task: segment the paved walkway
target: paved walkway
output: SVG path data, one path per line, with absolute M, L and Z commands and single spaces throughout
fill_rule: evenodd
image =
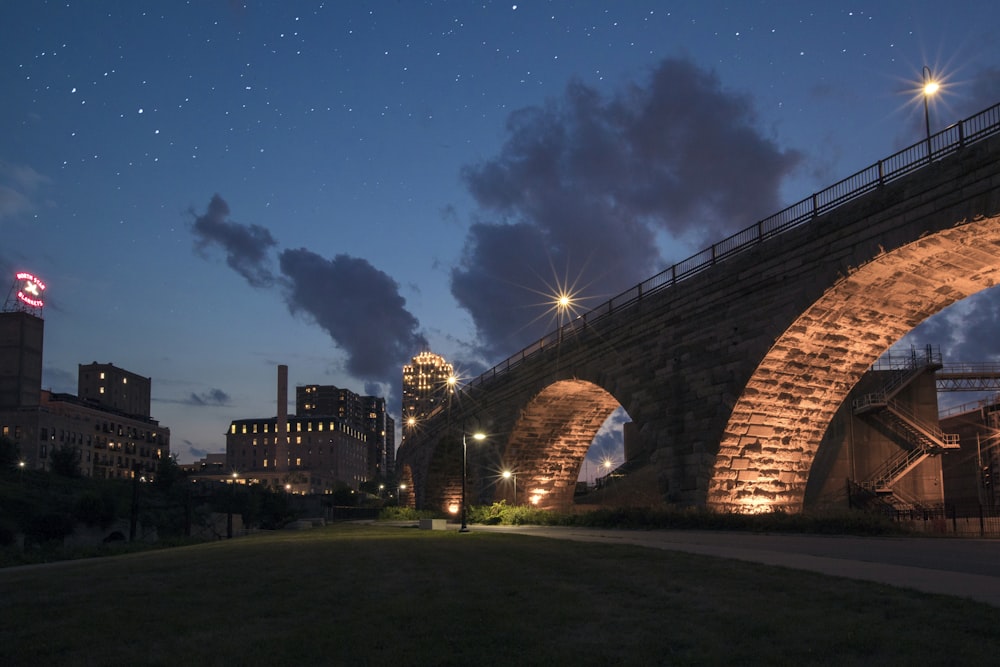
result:
M 1000 607 L 1000 539 L 908 538 L 797 535 L 675 530 L 653 530 L 649 531 L 533 526 L 474 526 L 470 530 L 514 533 L 557 539 L 637 545 L 762 563 L 881 583 L 928 592 L 968 598 Z

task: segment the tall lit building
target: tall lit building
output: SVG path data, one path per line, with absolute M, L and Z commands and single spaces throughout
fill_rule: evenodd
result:
M 404 429 L 415 420 L 419 422 L 445 401 L 452 388 L 448 379 L 454 377 L 454 367 L 442 357 L 429 351 L 424 351 L 413 357 L 410 364 L 404 365 L 403 370 L 402 395 L 402 417 Z

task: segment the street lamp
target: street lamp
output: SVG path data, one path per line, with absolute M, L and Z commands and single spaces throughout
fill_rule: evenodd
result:
M 516 473 L 509 470 L 504 470 L 502 473 L 502 477 L 505 479 L 512 479 L 513 483 L 513 505 L 517 505 L 516 482 Z
M 922 88 L 925 116 L 925 124 L 928 159 L 930 159 L 931 153 L 931 148 L 929 114 L 929 98 L 940 90 L 940 84 L 935 80 L 929 67 L 925 65 L 922 71 L 923 86 Z
M 399 483 L 397 489 L 397 506 L 400 507 L 402 506 L 402 493 L 407 487 L 406 483 Z
M 461 527 L 459 532 L 469 532 L 467 525 L 466 490 L 467 470 L 467 444 L 465 427 L 463 423 L 462 441 L 463 451 L 462 486 L 461 491 Z M 478 431 L 472 434 L 473 439 L 477 441 L 481 441 L 485 439 L 486 435 Z
M 227 520 L 227 539 L 231 539 L 233 536 L 233 507 L 235 500 L 236 483 L 238 478 L 238 472 L 234 471 L 232 474 L 231 491 L 228 505 Z

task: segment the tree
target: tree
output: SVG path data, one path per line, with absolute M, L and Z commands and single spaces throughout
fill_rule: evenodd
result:
M 16 466 L 19 460 L 19 450 L 17 445 L 7 437 L 0 437 L 0 469 Z
M 157 465 L 154 480 L 156 487 L 164 491 L 168 491 L 173 486 L 176 481 L 182 477 L 182 472 L 177 462 L 175 453 L 167 456 L 161 456 Z
M 73 478 L 81 476 L 79 465 L 81 457 L 80 452 L 76 447 L 68 444 L 63 444 L 51 451 L 50 458 L 50 468 L 52 472 L 62 476 Z

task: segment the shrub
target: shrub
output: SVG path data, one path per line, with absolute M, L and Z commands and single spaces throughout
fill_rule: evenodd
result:
M 77 501 L 74 513 L 75 518 L 89 526 L 95 526 L 106 527 L 112 523 L 116 516 L 116 503 L 114 497 L 108 494 L 99 494 L 93 491 L 87 491 L 82 494 Z
M 378 516 L 378 520 L 407 521 L 415 521 L 425 518 L 436 518 L 437 514 L 431 510 L 417 510 L 407 507 L 390 506 L 381 509 Z

